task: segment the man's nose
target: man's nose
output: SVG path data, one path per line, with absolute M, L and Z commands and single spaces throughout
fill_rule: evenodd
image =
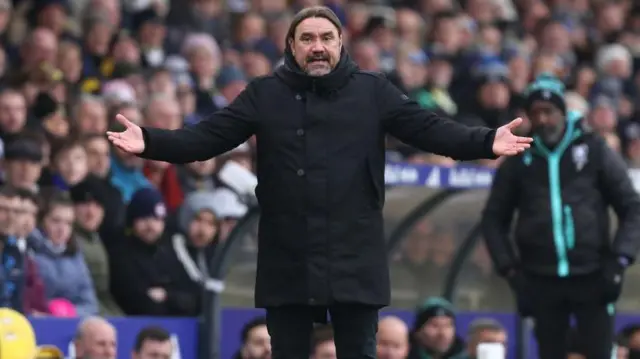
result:
M 324 48 L 321 42 L 319 41 L 314 41 L 313 45 L 312 43 L 311 51 L 315 53 L 319 52 L 323 52 L 324 50 Z

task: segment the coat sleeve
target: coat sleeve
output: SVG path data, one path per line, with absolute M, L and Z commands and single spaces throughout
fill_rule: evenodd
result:
M 76 258 L 78 265 L 78 273 L 77 273 L 80 283 L 78 295 L 74 304 L 76 308 L 79 317 L 94 315 L 98 314 L 98 302 L 92 280 L 88 268 L 82 255 L 78 254 Z
M 483 236 L 489 253 L 499 274 L 505 275 L 507 271 L 516 267 L 518 262 L 513 243 L 511 243 L 510 238 L 511 223 L 515 212 L 517 208 L 517 195 L 518 189 L 517 174 L 515 166 L 521 157 L 509 158 L 500 166 L 495 175 L 489 197 L 485 208 L 482 215 L 482 220 L 481 224 Z
M 616 255 L 623 256 L 633 261 L 635 258 L 640 247 L 640 197 L 636 191 L 632 183 L 628 173 L 628 169 L 624 161 L 620 155 L 609 148 L 604 141 L 601 141 L 602 151 L 603 151 L 602 162 L 600 173 L 600 179 L 601 191 L 605 200 L 614 210 L 618 218 L 619 224 L 613 243 L 613 250 Z
M 167 130 L 144 127 L 143 134 L 146 148 L 140 157 L 153 160 L 162 161 L 178 164 L 190 163 L 196 161 L 204 161 L 233 149 L 247 140 L 255 133 L 257 125 L 256 94 L 256 82 L 254 81 L 228 106 L 216 112 L 204 120 L 195 125 L 176 130 Z
M 434 113 L 421 108 L 416 102 L 410 99 L 387 80 L 382 78 L 378 78 L 377 85 L 376 101 L 379 105 L 385 131 L 402 141 L 421 150 L 452 158 L 458 160 L 495 159 L 496 157 L 492 149 L 496 131 L 486 127 L 471 127 L 440 117 Z

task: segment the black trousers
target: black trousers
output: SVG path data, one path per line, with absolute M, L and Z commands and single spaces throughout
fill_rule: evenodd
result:
M 526 292 L 518 294 L 528 298 L 519 298 L 530 305 L 530 312 L 535 322 L 535 334 L 538 342 L 539 352 L 539 358 L 550 359 L 566 359 L 571 316 L 573 316 L 578 334 L 578 350 L 588 359 L 610 359 L 612 354 L 613 334 L 613 304 L 605 303 L 602 292 L 600 274 L 596 274 L 566 278 L 526 275 Z
M 336 304 L 325 308 L 306 306 L 287 306 L 267 308 L 266 313 L 267 328 L 271 337 L 272 359 L 308 359 L 311 351 L 310 344 L 314 323 L 317 319 L 318 311 L 324 311 L 330 314 L 337 354 L 338 359 L 376 359 L 376 337 L 378 321 L 378 308 L 359 304 Z

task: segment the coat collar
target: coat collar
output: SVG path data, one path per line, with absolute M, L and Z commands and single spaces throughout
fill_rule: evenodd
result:
M 358 69 L 357 65 L 353 62 L 344 47 L 341 52 L 340 59 L 336 67 L 327 75 L 316 77 L 307 75 L 296 62 L 289 46 L 286 47 L 284 64 L 275 71 L 275 75 L 288 85 L 296 90 L 313 92 L 317 94 L 328 94 L 336 91 L 345 86 L 351 77 Z

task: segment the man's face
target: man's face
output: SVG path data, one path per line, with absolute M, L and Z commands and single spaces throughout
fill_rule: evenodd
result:
M 110 149 L 109 144 L 105 138 L 95 138 L 85 143 L 85 149 L 87 156 L 87 163 L 89 172 L 100 178 L 106 178 L 110 169 Z
M 506 347 L 507 343 L 507 335 L 504 331 L 498 330 L 492 330 L 486 329 L 482 330 L 474 336 L 469 340 L 468 347 L 468 351 L 471 356 L 474 357 L 476 356 L 477 346 L 484 343 L 494 343 L 501 344 Z
M 560 54 L 570 48 L 571 44 L 569 34 L 566 28 L 562 24 L 556 23 L 552 23 L 545 28 L 543 32 L 542 43 L 542 47 L 551 51 L 557 54 Z
M 33 69 L 41 64 L 45 62 L 51 64 L 55 63 L 57 52 L 58 44 L 56 36 L 49 29 L 40 28 L 35 30 L 31 38 L 31 42 L 28 47 L 26 55 L 23 59 L 24 61 L 23 65 L 29 69 Z
M 27 108 L 25 99 L 21 94 L 8 92 L 0 96 L 0 128 L 7 133 L 17 133 L 22 130 L 26 122 Z
M 77 117 L 78 129 L 81 134 L 101 134 L 106 132 L 108 123 L 106 107 L 103 104 L 95 102 L 84 102 L 78 110 Z
M 499 82 L 490 82 L 483 85 L 480 89 L 480 101 L 483 107 L 489 109 L 505 109 L 508 107 L 510 100 L 510 91 L 508 86 L 503 82 Z
M 157 73 L 150 79 L 149 84 L 149 88 L 151 93 L 160 93 L 172 97 L 176 96 L 176 87 L 171 76 L 169 72 L 162 71 Z
M 453 343 L 455 338 L 455 331 L 454 322 L 452 318 L 445 316 L 439 316 L 430 319 L 427 323 L 426 322 L 417 334 L 419 340 L 422 345 L 430 350 L 440 354 L 446 353 Z
M 91 54 L 100 56 L 104 56 L 108 52 L 109 48 L 110 41 L 112 37 L 112 28 L 109 24 L 103 23 L 94 24 L 92 28 L 87 31 L 85 43 L 90 51 Z
M 113 328 L 107 325 L 101 324 L 97 324 L 88 328 L 82 337 L 76 341 L 76 356 L 79 358 L 102 359 L 115 359 L 117 350 L 116 334 Z
M 51 30 L 57 34 L 64 32 L 64 27 L 67 21 L 67 14 L 63 6 L 58 4 L 54 4 L 45 7 L 39 15 L 40 24 L 45 27 Z
M 143 342 L 139 352 L 133 354 L 133 359 L 170 359 L 172 355 L 173 350 L 173 346 L 170 340 L 162 341 L 157 341 L 148 339 Z
M 607 105 L 599 105 L 592 109 L 588 116 L 589 124 L 595 132 L 602 133 L 612 132 L 615 128 L 617 124 L 617 115 L 615 110 L 611 106 Z
M 74 211 L 77 223 L 82 229 L 93 232 L 97 231 L 103 220 L 104 216 L 104 210 L 101 205 L 94 201 L 83 203 L 79 203 L 74 205 Z
M 215 215 L 209 211 L 204 210 L 197 213 L 189 225 L 189 239 L 194 246 L 199 247 L 203 247 L 209 244 L 214 238 L 217 232 L 217 220 Z
M 144 242 L 151 244 L 157 242 L 163 233 L 165 226 L 164 220 L 159 218 L 153 217 L 149 217 L 147 218 L 137 219 L 134 223 L 133 228 L 134 234 Z
M 358 65 L 361 69 L 368 71 L 380 71 L 380 52 L 376 45 L 372 43 L 359 43 L 354 49 L 354 60 Z
M 144 23 L 140 28 L 139 35 L 139 39 L 142 46 L 147 47 L 153 48 L 162 47 L 166 34 L 166 28 L 163 24 L 153 21 Z
M 64 151 L 56 156 L 55 163 L 55 167 L 57 171 L 63 179 L 67 185 L 75 185 L 84 179 L 88 172 L 88 160 L 86 151 L 80 144 Z
M 316 346 L 312 355 L 312 359 L 337 359 L 335 343 L 332 339 L 321 343 Z
M 5 162 L 6 166 L 7 180 L 9 185 L 18 188 L 33 190 L 41 174 L 42 167 L 41 163 L 19 158 L 18 160 L 9 160 Z
M 145 125 L 158 128 L 174 130 L 182 127 L 182 123 L 183 121 L 179 105 L 175 100 L 171 100 L 169 101 L 155 101 L 154 105 L 149 108 L 145 120 Z
M 554 146 L 559 142 L 564 134 L 565 124 L 564 115 L 561 110 L 551 103 L 547 101 L 535 101 L 532 105 L 527 115 L 531 123 L 531 126 L 534 133 L 539 136 L 544 143 L 549 146 Z
M 246 342 L 243 346 L 241 350 L 242 359 L 271 359 L 271 340 L 267 330 L 266 326 L 262 325 L 254 328 L 250 331 Z
M 18 213 L 20 209 L 20 201 L 19 197 L 14 197 L 10 198 L 8 197 L 0 196 L 0 231 L 5 235 L 12 235 L 16 234 L 16 226 Z
M 35 202 L 30 199 L 22 198 L 24 199 L 20 199 L 20 204 L 18 213 L 19 219 L 19 226 L 16 230 L 16 234 L 21 237 L 25 237 L 29 234 L 35 230 L 36 225 L 38 208 Z
M 312 17 L 304 20 L 298 25 L 295 31 L 294 38 L 290 43 L 293 54 L 299 66 L 310 76 L 322 76 L 330 73 L 339 61 L 342 44 L 342 37 L 338 34 L 338 30 L 329 20 L 319 17 Z
M 409 348 L 407 335 L 406 331 L 399 330 L 398 328 L 393 328 L 379 328 L 377 339 L 377 357 L 380 359 L 404 359 L 407 357 Z

